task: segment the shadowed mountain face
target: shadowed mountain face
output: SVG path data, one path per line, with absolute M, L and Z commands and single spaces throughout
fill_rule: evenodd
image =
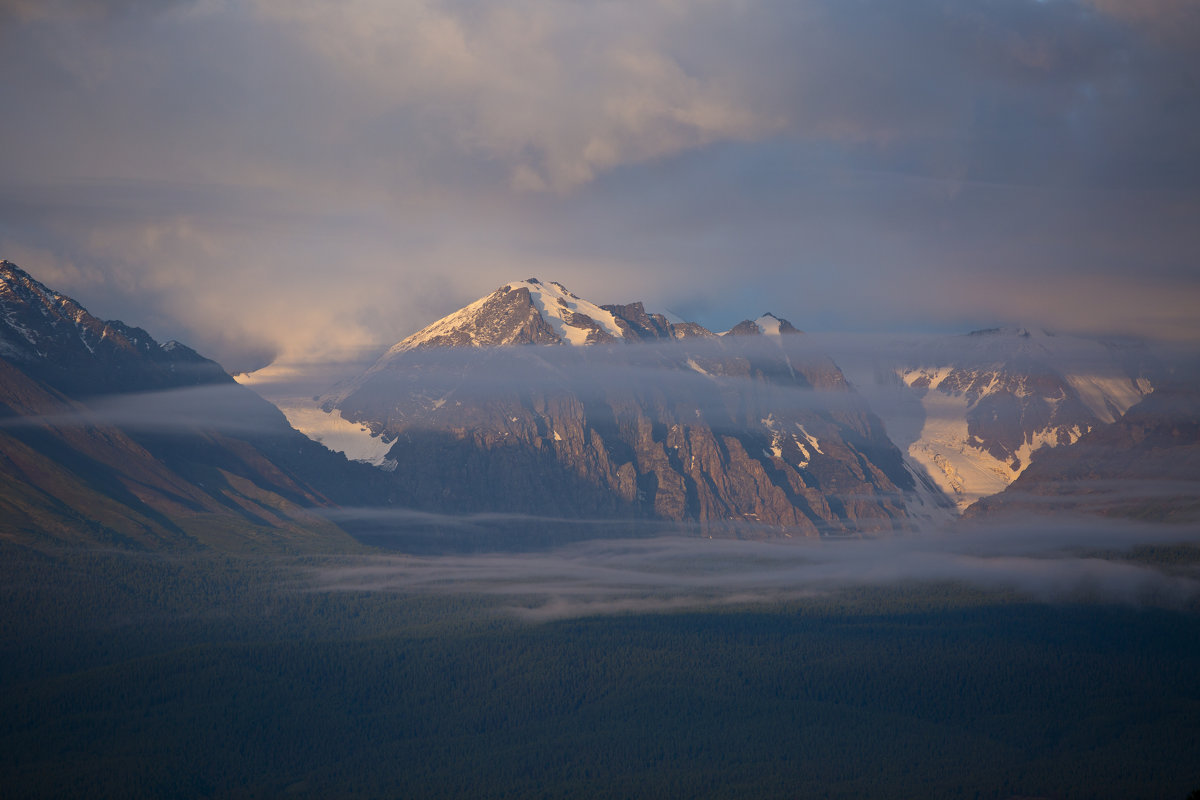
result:
M 757 522 L 756 535 L 791 534 L 845 534 L 894 530 L 909 524 L 905 495 L 915 487 L 900 454 L 831 360 L 808 350 L 793 326 L 768 315 L 719 337 L 698 326 L 646 313 L 641 303 L 600 306 L 577 297 L 560 285 L 531 280 L 512 283 L 402 341 L 355 381 L 323 398 L 323 406 L 395 443 L 389 454 L 400 498 L 412 506 L 447 511 L 499 511 L 579 516 L 633 516 L 702 523 L 712 529 Z
M 10 262 L 0 262 L 0 355 L 30 376 L 73 398 L 233 382 L 220 366 L 175 341 L 160 345 L 144 330 L 115 321 L 102 321 L 92 316 L 74 300 L 49 289 Z
M 32 544 L 113 544 L 143 548 L 215 546 L 224 549 L 306 550 L 353 546 L 348 536 L 312 511 L 335 502 L 362 502 L 361 488 L 375 479 L 375 472 L 328 451 L 292 429 L 278 410 L 235 382 L 215 363 L 174 342 L 160 345 L 142 329 L 96 319 L 74 301 L 43 286 L 13 264 L 0 261 L 0 537 Z

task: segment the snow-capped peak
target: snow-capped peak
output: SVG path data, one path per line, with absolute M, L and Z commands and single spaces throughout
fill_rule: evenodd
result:
M 503 284 L 491 294 L 424 328 L 393 347 L 388 356 L 424 347 L 461 346 L 501 346 L 515 344 L 554 344 L 585 345 L 625 339 L 628 327 L 619 322 L 612 312 L 579 297 L 557 282 L 544 283 L 535 277 Z
M 552 326 L 563 342 L 573 345 L 586 344 L 593 328 L 576 315 L 581 315 L 590 319 L 606 333 L 616 339 L 624 338 L 624 333 L 618 325 L 614 315 L 591 302 L 580 298 L 558 282 L 545 283 L 536 278 L 511 282 L 506 286 L 511 290 L 528 289 L 532 300 L 544 320 Z

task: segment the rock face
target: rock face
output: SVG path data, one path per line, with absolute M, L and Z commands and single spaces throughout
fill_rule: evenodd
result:
M 228 550 L 301 550 L 354 547 L 352 539 L 312 510 L 362 498 L 357 488 L 376 480 L 375 471 L 331 453 L 292 429 L 277 409 L 237 383 L 214 362 L 177 343 L 159 344 L 144 330 L 95 318 L 75 301 L 47 288 L 10 262 L 0 262 L 0 538 L 33 546 L 96 545 L 154 549 L 212 547 Z
M 636 304 L 602 306 L 580 299 L 560 285 L 531 280 L 509 284 L 397 344 L 361 377 L 323 399 L 323 406 L 395 443 L 391 450 L 398 501 L 417 507 L 447 511 L 498 511 L 557 516 L 647 518 L 736 530 L 743 535 L 841 535 L 892 530 L 907 525 L 906 494 L 914 488 L 899 453 L 831 360 L 808 351 L 792 325 L 771 316 L 737 326 L 754 334 L 717 336 L 695 324 L 675 323 Z
M 926 472 L 962 510 L 980 498 L 1001 491 L 1024 471 L 1038 449 L 1072 444 L 1096 427 L 1113 421 L 1152 390 L 1154 367 L 1140 348 L 1024 330 L 996 329 L 921 343 L 919 348 L 895 354 L 890 363 L 877 363 L 872 403 L 885 420 L 890 434 L 916 469 Z

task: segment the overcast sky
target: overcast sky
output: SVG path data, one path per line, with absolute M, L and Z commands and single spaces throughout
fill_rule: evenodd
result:
M 644 301 L 718 329 L 768 310 L 815 331 L 957 331 L 1008 323 L 1200 340 L 1200 3 L 1195 0 L 456 0 L 0 0 L 0 253 L 101 316 L 140 325 L 160 339 L 179 338 L 236 371 L 279 357 L 315 360 L 391 343 L 510 280 L 540 275 L 598 302 Z

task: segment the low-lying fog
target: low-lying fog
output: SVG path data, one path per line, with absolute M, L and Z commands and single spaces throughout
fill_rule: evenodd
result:
M 779 601 L 832 593 L 844 588 L 898 586 L 927 582 L 957 582 L 976 589 L 1014 592 L 1043 601 L 1084 601 L 1188 608 L 1200 598 L 1200 564 L 1165 565 L 1127 557 L 1140 545 L 1200 544 L 1200 526 L 1148 525 L 1092 519 L 1027 519 L 999 524 L 979 525 L 870 540 L 795 540 L 766 542 L 676 535 L 637 539 L 594 539 L 543 552 L 440 555 L 428 556 L 386 555 L 337 559 L 311 572 L 317 591 L 421 593 L 474 593 L 511 599 L 512 613 L 534 620 L 586 615 Z

